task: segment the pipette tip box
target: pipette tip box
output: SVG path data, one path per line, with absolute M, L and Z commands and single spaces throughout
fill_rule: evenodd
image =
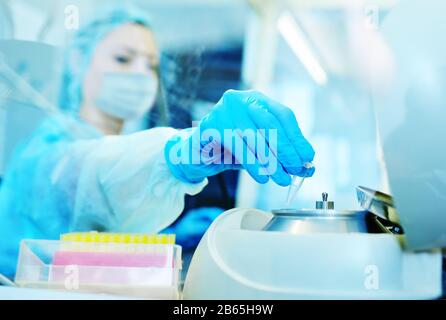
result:
M 179 299 L 180 293 L 180 276 L 182 267 L 181 254 L 181 246 L 173 244 L 96 243 L 88 243 L 46 240 L 23 240 L 21 244 L 15 280 L 16 284 L 21 287 L 51 289 L 95 293 L 114 294 L 123 296 L 150 299 L 166 299 L 170 300 Z

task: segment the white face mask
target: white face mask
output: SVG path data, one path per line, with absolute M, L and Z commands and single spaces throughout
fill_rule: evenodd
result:
M 156 98 L 158 87 L 158 80 L 156 77 L 147 75 L 126 73 L 106 73 L 103 78 L 101 88 L 98 96 L 96 99 L 96 106 L 105 113 L 117 118 L 124 120 L 129 120 L 141 118 L 147 112 L 152 108 Z

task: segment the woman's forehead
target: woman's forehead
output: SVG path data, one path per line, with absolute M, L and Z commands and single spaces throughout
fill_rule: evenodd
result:
M 119 26 L 109 33 L 98 45 L 105 49 L 118 50 L 124 50 L 130 53 L 143 55 L 154 58 L 158 56 L 158 51 L 154 35 L 150 29 L 142 25 L 130 23 Z

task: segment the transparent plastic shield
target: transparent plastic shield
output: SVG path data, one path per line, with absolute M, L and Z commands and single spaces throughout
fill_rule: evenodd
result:
M 0 45 L 0 177 L 4 172 L 15 146 L 30 135 L 47 115 L 57 113 L 56 102 L 60 76 L 58 68 L 61 54 L 52 46 L 35 42 L 12 40 L 1 40 Z
M 417 1 L 403 2 L 393 10 L 384 22 L 381 32 L 392 52 L 395 68 L 391 79 L 385 79 L 390 85 L 384 87 L 375 85 L 374 100 L 380 137 L 392 195 L 407 237 L 408 246 L 412 249 L 425 249 L 446 246 L 446 152 L 444 139 L 446 138 L 446 45 L 443 40 L 446 29 L 444 14 L 446 4 L 438 1 Z M 384 83 L 374 78 L 374 84 Z

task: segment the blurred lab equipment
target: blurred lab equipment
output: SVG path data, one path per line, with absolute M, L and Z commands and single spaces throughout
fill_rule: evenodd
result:
M 12 20 L 11 15 L 10 9 L 7 2 L 3 1 L 0 4 L 0 39 L 7 39 L 12 37 L 14 32 L 14 25 Z
M 60 61 L 60 52 L 53 46 L 37 42 L 13 40 L 0 40 L 0 143 L 0 169 L 0 176 L 3 174 L 17 145 L 29 136 L 48 115 L 58 113 L 55 104 L 57 97 L 58 82 L 59 76 L 58 61 Z
M 389 79 L 387 88 L 382 86 L 383 80 L 381 74 L 372 69 L 371 80 L 380 141 L 382 146 L 389 186 L 405 232 L 415 235 L 406 239 L 413 249 L 424 249 L 446 246 L 446 218 L 444 205 L 446 200 L 446 154 L 442 139 L 446 136 L 446 128 L 444 121 L 446 114 L 446 44 L 440 40 L 446 32 L 443 13 L 446 8 L 444 3 L 430 0 L 426 1 L 413 0 L 401 3 L 398 8 L 386 18 L 382 27 L 382 34 L 393 55 L 394 70 Z M 425 14 L 420 18 L 419 11 L 424 9 Z M 414 16 L 418 19 L 418 23 L 414 24 Z M 410 37 L 401 36 L 410 33 Z

